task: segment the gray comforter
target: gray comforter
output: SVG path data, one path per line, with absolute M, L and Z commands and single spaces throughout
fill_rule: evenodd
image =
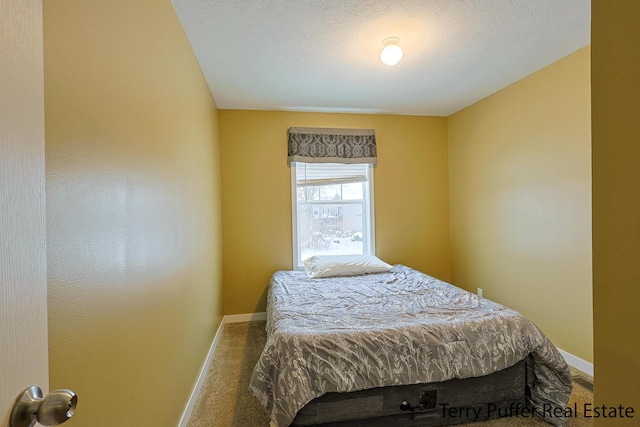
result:
M 269 288 L 267 306 L 267 343 L 254 371 L 249 389 L 264 407 L 277 427 L 287 427 L 301 408 L 311 400 L 328 392 L 346 392 L 392 385 L 439 382 L 451 379 L 483 376 L 511 366 L 528 356 L 529 380 L 531 408 L 548 422 L 560 426 L 565 424 L 564 416 L 554 416 L 548 408 L 565 408 L 572 388 L 571 375 L 566 362 L 546 336 L 530 321 L 517 312 L 402 265 L 396 265 L 389 273 L 324 279 L 309 279 L 303 271 L 278 271 L 273 276 Z

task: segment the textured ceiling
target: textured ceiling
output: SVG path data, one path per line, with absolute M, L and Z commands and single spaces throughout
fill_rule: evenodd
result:
M 247 109 L 378 113 L 447 116 L 528 75 L 590 43 L 590 0 L 402 0 L 392 1 L 370 0 L 172 0 L 218 107 L 224 109 Z M 405 54 L 403 60 L 393 68 L 382 64 L 379 59 L 382 42 L 386 37 L 398 37 Z

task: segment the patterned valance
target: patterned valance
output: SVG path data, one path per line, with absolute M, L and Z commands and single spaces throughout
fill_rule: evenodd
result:
M 371 129 L 347 129 L 290 127 L 288 134 L 288 162 L 329 163 L 366 163 L 377 164 L 377 157 L 375 131 Z

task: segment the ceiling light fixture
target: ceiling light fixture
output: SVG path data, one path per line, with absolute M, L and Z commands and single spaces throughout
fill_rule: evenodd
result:
M 385 64 L 389 66 L 395 65 L 401 60 L 403 56 L 403 52 L 399 45 L 399 38 L 391 37 L 386 39 L 382 41 L 383 46 L 384 46 L 380 54 L 380 60 Z

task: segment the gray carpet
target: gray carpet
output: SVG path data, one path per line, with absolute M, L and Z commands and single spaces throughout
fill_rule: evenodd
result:
M 259 357 L 266 340 L 264 322 L 245 322 L 225 325 L 207 376 L 188 423 L 188 427 L 269 427 L 269 419 L 265 411 L 248 391 L 248 387 L 253 368 Z M 548 427 L 551 426 L 538 418 L 508 418 L 467 424 L 474 427 Z M 594 379 L 578 371 L 573 371 L 574 376 L 582 377 L 586 382 L 575 382 L 570 404 L 578 401 L 578 408 L 582 408 L 584 402 L 593 402 L 593 394 L 588 388 L 588 383 Z M 568 420 L 567 427 L 584 427 L 593 425 L 592 420 L 579 416 Z

